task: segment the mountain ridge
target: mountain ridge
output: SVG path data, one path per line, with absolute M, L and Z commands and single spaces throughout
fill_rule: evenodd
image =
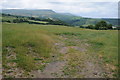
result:
M 106 22 L 109 23 L 115 26 L 119 25 L 118 24 L 118 19 L 114 18 L 90 18 L 78 16 L 74 15 L 70 13 L 58 13 L 50 9 L 2 9 L 2 13 L 9 14 L 17 15 L 24 16 L 36 17 L 41 18 L 49 18 L 58 19 L 63 21 L 74 26 L 87 25 L 93 24 L 91 25 L 93 25 L 102 20 L 108 21 Z

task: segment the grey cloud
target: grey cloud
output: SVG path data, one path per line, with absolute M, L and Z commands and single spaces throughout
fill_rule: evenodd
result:
M 70 1 L 64 0 L 4 0 L 4 3 L 2 4 L 2 8 L 13 8 L 28 9 L 51 9 L 57 11 L 55 12 L 70 13 L 75 14 L 81 16 L 97 17 L 117 17 L 117 9 L 118 11 L 117 7 L 118 8 L 117 4 L 119 3 L 115 2 L 78 2 L 81 0 L 68 0 Z

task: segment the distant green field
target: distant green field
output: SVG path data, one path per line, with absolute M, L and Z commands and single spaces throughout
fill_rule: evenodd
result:
M 5 20 L 13 20 L 17 18 L 15 17 L 7 16 L 3 16 L 2 19 Z
M 39 21 L 29 20 L 31 22 L 43 23 L 49 23 L 44 21 Z
M 117 65 L 117 61 L 118 57 L 117 58 L 118 48 L 118 31 L 116 30 L 94 30 L 84 29 L 72 27 L 63 26 L 55 25 L 39 25 L 23 23 L 16 24 L 10 23 L 12 24 L 4 23 L 3 24 L 3 66 L 7 68 L 6 64 L 11 61 L 19 63 L 18 64 L 18 66 L 24 69 L 29 71 L 30 70 L 38 69 L 38 66 L 35 65 L 36 60 L 39 60 L 41 57 L 43 60 L 43 62 L 45 62 L 49 61 L 50 56 L 54 51 L 54 44 L 58 38 L 58 35 L 68 35 L 69 39 L 72 39 L 73 37 L 71 35 L 75 36 L 80 39 L 83 43 L 88 43 L 90 46 L 88 50 L 88 53 L 94 53 L 98 56 L 102 56 L 103 61 L 107 64 L 116 65 Z M 10 60 L 5 57 L 8 55 L 9 55 L 8 52 L 9 47 L 10 49 L 12 48 L 16 54 L 17 58 L 17 59 Z M 34 54 L 27 54 L 30 50 L 32 47 L 32 53 L 36 53 L 37 56 L 41 56 L 36 59 L 33 55 Z M 43 67 L 42 66 L 40 63 L 39 68 Z M 73 44 L 65 44 L 68 45 L 75 45 Z

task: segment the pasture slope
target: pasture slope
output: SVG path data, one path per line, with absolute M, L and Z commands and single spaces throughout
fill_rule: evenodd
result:
M 76 78 L 101 78 L 110 77 L 108 78 L 116 77 L 117 67 L 117 63 L 118 37 L 118 31 L 116 30 L 96 30 L 84 29 L 73 27 L 64 26 L 56 25 L 41 25 L 22 23 L 3 23 L 3 73 L 4 77 L 10 77 L 8 78 L 14 77 L 18 77 L 16 78 L 23 77 L 27 77 L 32 78 L 30 77 L 41 78 L 69 78 L 67 77 Z

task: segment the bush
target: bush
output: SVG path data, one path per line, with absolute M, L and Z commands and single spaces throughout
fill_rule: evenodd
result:
M 28 20 L 23 18 L 17 18 L 19 19 L 15 19 L 14 18 L 13 23 L 17 23 L 28 22 Z
M 88 25 L 89 26 L 87 28 L 91 29 L 95 29 L 94 25 Z

